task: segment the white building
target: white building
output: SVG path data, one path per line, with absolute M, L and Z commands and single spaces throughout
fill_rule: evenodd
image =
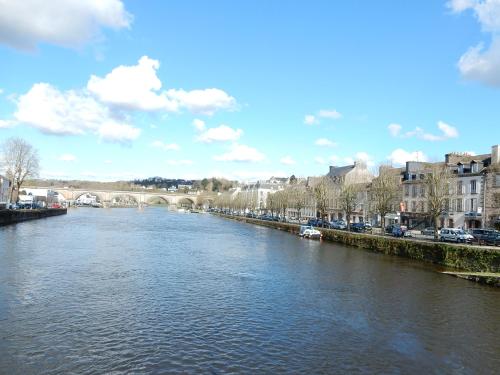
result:
M 97 204 L 97 197 L 88 193 L 86 194 L 84 194 L 77 199 L 76 202 L 77 205 L 82 205 L 89 206 Z
M 11 183 L 11 181 L 4 176 L 0 174 L 0 209 L 3 208 L 8 207 L 6 206 L 10 203 L 9 200 L 9 195 Z
M 267 207 L 267 199 L 268 195 L 284 189 L 289 183 L 288 178 L 271 177 L 269 180 L 262 180 L 255 182 L 246 184 L 242 186 L 238 189 L 237 193 L 241 194 L 242 199 L 251 203 L 258 211 L 265 210 Z
M 26 193 L 25 195 L 34 197 L 33 204 L 34 202 L 37 206 L 44 207 L 49 207 L 55 204 L 64 204 L 65 200 L 64 196 L 55 191 L 50 189 L 36 188 L 25 188 L 21 191 Z

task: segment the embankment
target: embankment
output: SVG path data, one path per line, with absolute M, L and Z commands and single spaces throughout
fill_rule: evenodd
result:
M 63 215 L 67 213 L 67 208 L 62 208 L 60 209 L 44 209 L 22 210 L 0 210 L 0 226 L 7 225 L 30 220 L 40 219 L 53 216 Z
M 438 242 L 396 238 L 377 235 L 355 233 L 337 230 L 319 228 L 323 234 L 323 240 L 339 243 L 389 255 L 394 255 L 422 261 L 471 272 L 479 272 L 500 273 L 500 249 Z M 243 217 L 237 217 L 225 215 L 219 215 L 222 217 L 273 228 L 298 234 L 300 226 L 295 224 L 267 221 Z

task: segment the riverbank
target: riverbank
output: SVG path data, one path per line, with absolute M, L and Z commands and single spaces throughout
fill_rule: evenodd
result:
M 59 209 L 40 209 L 18 210 L 0 210 L 0 226 L 8 225 L 30 220 L 42 219 L 43 218 L 61 215 L 67 214 L 67 208 L 61 208 Z
M 339 243 L 389 255 L 399 256 L 452 268 L 463 271 L 478 273 L 500 273 L 500 249 L 492 248 L 428 241 L 419 241 L 376 235 L 356 233 L 337 230 L 320 228 L 324 240 Z M 250 218 L 217 214 L 219 216 L 230 219 L 287 231 L 291 233 L 298 234 L 300 226 L 296 224 L 268 221 Z

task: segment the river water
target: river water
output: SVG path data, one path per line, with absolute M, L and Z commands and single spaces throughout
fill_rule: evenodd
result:
M 70 210 L 67 215 L 0 228 L 0 374 L 202 373 L 207 374 L 238 373 L 245 374 L 276 373 L 331 374 L 339 373 L 436 374 L 458 374 L 497 373 L 500 368 L 500 290 L 439 274 L 434 267 L 407 260 L 317 241 L 303 240 L 288 233 L 206 215 L 171 213 L 162 208 L 132 209 L 80 209 Z

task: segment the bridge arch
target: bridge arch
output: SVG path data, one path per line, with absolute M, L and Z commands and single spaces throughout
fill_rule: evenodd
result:
M 166 198 L 162 196 L 150 196 L 146 201 L 147 204 L 150 205 L 170 205 L 170 201 Z
M 86 205 L 90 206 L 94 203 L 102 204 L 104 201 L 103 197 L 100 193 L 96 193 L 91 191 L 88 191 L 84 192 L 79 192 L 74 195 L 74 199 L 77 204 Z
M 110 206 L 113 207 L 113 206 L 118 207 L 116 206 L 123 207 L 135 207 L 139 205 L 138 199 L 133 195 L 132 194 L 122 193 L 117 193 L 119 194 L 115 194 L 111 195 L 110 200 Z
M 192 199 L 185 197 L 178 199 L 177 206 L 180 208 L 188 209 L 192 209 L 195 207 L 195 203 Z

